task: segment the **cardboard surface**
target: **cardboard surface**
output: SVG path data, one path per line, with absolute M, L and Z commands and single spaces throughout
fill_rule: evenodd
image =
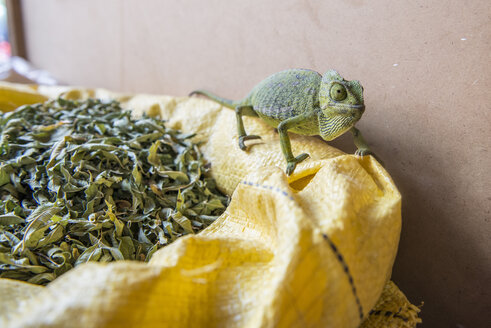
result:
M 365 87 L 366 111 L 358 126 L 374 150 L 385 162 L 403 196 L 403 223 L 401 244 L 392 277 L 413 303 L 426 302 L 422 312 L 423 327 L 483 327 L 490 321 L 491 249 L 491 180 L 489 170 L 491 166 L 490 53 L 491 27 L 488 1 L 422 1 L 402 2 L 353 0 L 349 1 L 229 1 L 141 2 L 103 1 L 46 1 L 23 0 L 27 56 L 38 67 L 50 71 L 55 77 L 68 84 L 104 87 L 120 91 L 183 95 L 196 88 L 207 88 L 229 98 L 242 98 L 255 83 L 272 73 L 287 68 L 309 68 L 322 72 L 334 67 L 347 79 L 359 79 Z M 350 135 L 330 143 L 346 151 L 354 151 Z

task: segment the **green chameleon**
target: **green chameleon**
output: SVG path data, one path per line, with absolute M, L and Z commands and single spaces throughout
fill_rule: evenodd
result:
M 303 69 L 290 69 L 273 74 L 255 86 L 249 94 L 242 100 L 234 101 L 219 97 L 207 91 L 201 90 L 194 91 L 189 95 L 198 94 L 203 95 L 215 101 L 224 106 L 235 109 L 240 149 L 246 150 L 245 140 L 260 139 L 260 135 L 246 135 L 242 115 L 259 117 L 279 131 L 281 148 L 287 163 L 286 173 L 291 176 L 297 164 L 306 159 L 309 155 L 304 153 L 295 157 L 292 152 L 288 131 L 298 134 L 311 136 L 319 135 L 326 141 L 332 140 L 349 130 L 354 135 L 354 142 L 357 148 L 356 155 L 361 156 L 373 154 L 358 129 L 353 126 L 360 119 L 364 111 L 363 88 L 359 81 L 346 81 L 335 70 L 330 70 L 322 76 L 315 71 Z

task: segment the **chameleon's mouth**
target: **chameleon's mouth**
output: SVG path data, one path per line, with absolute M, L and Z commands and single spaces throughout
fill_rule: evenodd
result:
M 360 113 L 360 117 L 361 115 L 362 114 L 363 114 L 365 110 L 365 105 L 363 104 L 361 105 L 350 105 L 350 108 L 355 109 L 357 109 Z
M 330 111 L 333 116 L 337 115 L 345 117 L 349 117 L 354 120 L 357 121 L 361 118 L 364 112 L 365 108 L 366 107 L 362 104 L 342 104 L 336 103 L 332 104 L 331 102 L 330 107 Z
M 364 111 L 365 109 L 365 105 L 363 104 L 357 104 L 355 105 L 347 105 L 351 108 L 360 109 L 358 110 Z
M 351 109 L 355 109 L 361 111 L 362 114 L 365 110 L 365 105 L 363 104 L 344 104 L 335 102 L 333 103 L 331 102 L 321 108 L 323 110 L 328 108 L 329 107 L 330 107 L 347 110 Z
M 365 107 L 365 105 L 363 104 L 349 104 L 333 103 L 329 103 L 328 105 L 333 107 L 354 109 L 358 109 L 364 111 Z
M 354 116 L 358 116 L 358 119 L 361 118 L 361 117 L 365 110 L 365 105 L 361 104 L 363 105 L 349 105 L 349 108 L 354 110 L 358 112 L 357 113 L 353 113 Z

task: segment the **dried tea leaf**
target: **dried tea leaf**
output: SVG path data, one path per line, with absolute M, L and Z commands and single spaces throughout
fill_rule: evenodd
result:
M 197 146 L 189 140 L 193 135 L 166 128 L 163 121 L 147 117 L 133 119 L 130 112 L 122 110 L 117 102 L 105 102 L 98 100 L 75 101 L 61 98 L 42 104 L 24 106 L 0 117 L 0 276 L 44 285 L 77 265 L 90 261 L 136 260 L 148 261 L 154 252 L 183 235 L 197 232 L 209 225 L 224 211 L 229 199 L 220 194 L 213 179 L 206 176 L 207 169 Z
M 13 225 L 22 223 L 26 222 L 24 221 L 26 220 L 16 215 L 12 212 L 6 214 L 0 215 L 0 225 L 6 226 L 7 225 Z

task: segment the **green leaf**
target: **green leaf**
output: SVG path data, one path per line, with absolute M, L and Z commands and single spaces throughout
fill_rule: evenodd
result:
M 152 246 L 148 252 L 146 257 L 145 260 L 147 263 L 150 260 L 153 255 L 158 249 L 158 245 L 153 245 L 155 246 Z
M 59 225 L 55 225 L 57 226 L 46 236 L 40 239 L 38 243 L 37 242 L 37 247 L 42 247 L 46 245 L 54 243 L 60 240 L 64 237 L 65 234 L 63 226 Z
M 161 166 L 161 162 L 159 157 L 158 156 L 157 152 L 160 145 L 160 140 L 156 140 L 151 146 L 149 149 L 149 154 L 147 158 L 148 162 L 152 165 L 158 168 L 159 167 Z
M 75 267 L 76 266 L 80 264 L 85 263 L 89 261 L 96 261 L 101 257 L 102 253 L 101 254 L 102 251 L 98 245 L 97 244 L 87 248 L 78 258 L 75 263 Z
M 52 281 L 56 278 L 56 275 L 53 273 L 40 273 L 42 274 L 38 274 L 31 278 L 26 281 L 33 284 L 45 284 Z
M 13 225 L 18 224 L 25 223 L 25 220 L 22 218 L 16 215 L 12 212 L 11 213 L 0 215 L 0 226 Z
M 125 260 L 134 260 L 135 258 L 135 245 L 131 237 L 127 236 L 125 236 L 120 238 L 119 249 Z
M 0 186 L 2 186 L 8 183 L 10 183 L 10 171 L 6 165 L 1 165 L 0 168 Z
M 25 233 L 23 241 L 23 248 L 30 248 L 41 247 L 40 242 L 41 240 L 44 236 L 45 232 L 49 227 L 47 224 L 46 226 L 38 227 L 32 227 Z
M 189 182 L 189 178 L 187 174 L 183 172 L 180 171 L 158 170 L 158 173 L 161 175 L 165 175 L 170 177 L 171 179 L 180 181 L 184 183 L 185 183 Z
M 20 260 L 16 260 L 15 258 L 8 254 L 2 253 L 0 253 L 0 263 L 9 264 L 19 268 L 20 269 L 30 272 L 35 273 L 42 273 L 48 271 L 48 268 L 44 267 L 45 266 L 31 265 L 29 264 L 28 259 L 25 258 Z
M 132 175 L 136 184 L 140 185 L 142 181 L 142 175 L 138 167 L 138 165 L 135 165 L 132 171 Z
M 177 223 L 183 228 L 186 233 L 194 233 L 193 229 L 192 228 L 191 221 L 180 213 L 176 213 L 176 214 L 172 216 L 173 220 Z

